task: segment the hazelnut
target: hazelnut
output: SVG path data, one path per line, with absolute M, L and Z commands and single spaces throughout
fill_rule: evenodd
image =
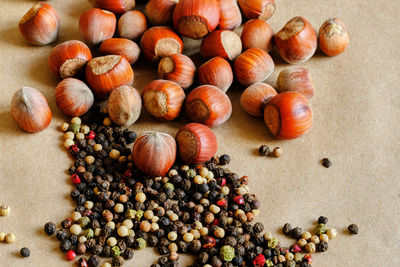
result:
M 25 15 L 21 19 L 19 23 L 19 29 L 24 38 L 30 43 L 34 45 L 46 45 L 54 42 L 57 38 L 60 26 L 60 21 L 59 16 L 57 12 L 50 4 L 44 3 L 37 3 L 32 7 L 31 7 Z
M 320 28 L 319 33 L 319 44 L 321 51 L 325 54 L 329 56 L 335 56 L 344 52 L 347 47 L 349 43 L 349 35 L 346 27 L 344 23 L 340 19 L 336 18 L 331 18 L 326 21 L 323 24 Z
M 204 0 L 200 1 L 184 0 L 180 0 L 176 5 L 173 14 L 173 20 L 174 26 L 177 31 L 184 36 L 194 39 L 200 39 L 209 33 L 215 30 L 219 22 L 220 14 L 220 10 L 219 5 L 217 0 Z
M 93 8 L 82 13 L 80 17 L 79 24 L 79 30 L 81 35 L 86 43 L 90 45 L 95 46 L 105 40 L 112 38 L 114 34 L 116 27 L 116 19 L 115 15 L 111 12 L 106 10 L 102 10 L 98 8 Z
M 222 57 L 229 60 L 234 60 L 241 54 L 242 50 L 242 43 L 239 36 L 235 32 L 227 30 L 217 30 L 207 35 L 202 41 L 200 48 L 200 52 L 203 57 L 208 58 L 212 58 L 218 56 Z
M 123 86 L 117 88 L 111 92 L 108 102 L 108 113 L 113 122 L 121 126 L 129 126 L 136 122 L 140 115 L 141 111 L 142 103 L 141 98 L 139 92 L 135 88 L 128 86 L 123 85 Z
M 244 16 L 248 19 L 257 19 L 268 20 L 274 13 L 276 9 L 275 2 L 274 0 L 238 0 L 238 3 L 242 11 Z
M 272 29 L 268 23 L 263 20 L 258 19 L 254 19 L 249 21 L 244 24 L 242 33 L 241 38 L 243 45 L 244 50 L 251 48 L 258 48 L 264 50 L 268 52 L 273 49 L 273 41 L 274 33 Z
M 299 67 L 288 67 L 280 72 L 277 81 L 277 85 L 279 92 L 290 91 L 297 91 L 305 96 L 310 100 L 314 95 L 315 90 L 313 82 L 309 71 L 307 68 Z
M 133 40 L 138 38 L 147 30 L 148 26 L 147 22 L 146 17 L 143 13 L 137 10 L 130 10 L 122 15 L 119 20 L 118 23 L 117 30 L 118 28 L 119 37 Z
M 217 28 L 223 30 L 232 30 L 238 28 L 242 23 L 242 17 L 241 12 L 238 5 L 237 0 L 218 0 L 220 9 L 220 17 L 219 22 Z
M 86 84 L 81 81 L 77 79 L 72 78 L 68 78 L 61 81 L 57 86 L 55 90 L 55 96 L 57 105 L 63 113 L 69 116 L 78 117 L 86 113 L 92 106 L 94 101 L 94 97 L 92 92 Z
M 33 88 L 29 87 L 23 87 L 15 92 L 12 98 L 10 106 L 11 110 L 11 114 L 14 120 L 15 120 L 19 127 L 28 132 L 32 133 L 41 131 L 45 129 L 51 123 L 52 113 L 45 97 L 37 90 Z
M 199 67 L 198 72 L 198 78 L 199 84 L 204 85 L 213 85 L 217 87 L 225 93 L 230 87 L 233 81 L 233 74 L 232 69 L 228 61 L 221 57 L 216 57 L 211 59 Z
M 156 26 L 165 25 L 171 24 L 172 20 L 172 16 L 175 6 L 179 1 L 180 0 L 149 0 L 146 5 L 144 13 L 145 11 L 146 16 L 151 24 Z
M 275 96 L 278 94 L 273 87 L 267 84 L 263 83 L 256 83 L 245 89 L 240 98 L 240 104 L 243 109 L 248 113 L 253 116 L 262 117 L 264 113 L 264 109 L 267 102 L 270 98 Z
M 158 72 L 159 78 L 172 81 L 176 83 L 181 86 L 184 90 L 188 88 L 192 85 L 194 79 L 195 71 L 196 73 L 196 68 L 193 62 L 190 58 L 185 55 L 181 54 L 175 54 L 163 58 L 160 62 L 158 68 Z
M 134 8 L 136 4 L 134 0 L 90 0 L 92 3 L 94 7 L 96 7 L 110 11 L 114 13 L 121 14 L 126 12 Z
M 125 57 L 131 65 L 135 63 L 139 57 L 140 53 L 140 49 L 138 45 L 134 42 L 128 39 L 120 38 L 112 38 L 102 42 L 101 46 L 100 44 L 99 52 L 103 54 L 104 55 L 120 55 Z

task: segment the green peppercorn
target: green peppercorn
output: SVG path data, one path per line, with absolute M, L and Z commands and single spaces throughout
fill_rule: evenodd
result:
M 136 239 L 135 246 L 136 249 L 140 250 L 145 248 L 147 244 L 145 239 L 141 238 L 137 238 L 139 239 Z
M 196 171 L 194 169 L 190 169 L 186 171 L 186 174 L 188 178 L 194 178 L 196 175 Z
M 117 246 L 113 246 L 111 249 L 111 253 L 112 257 L 115 257 L 120 256 L 121 252 L 119 247 Z
M 90 221 L 89 217 L 85 216 L 85 217 L 80 218 L 79 223 L 79 225 L 83 228 L 85 228 L 90 222 Z
M 273 248 L 275 248 L 279 243 L 278 239 L 273 237 L 274 238 L 271 238 L 268 242 L 268 247 Z
M 128 219 L 134 219 L 136 215 L 137 212 L 136 211 L 132 209 L 128 209 L 125 213 L 125 218 Z
M 75 134 L 79 133 L 80 131 L 80 125 L 76 124 L 71 124 L 69 127 L 69 131 L 71 131 Z
M 142 210 L 138 210 L 136 213 L 135 218 L 136 220 L 140 221 L 144 214 L 144 211 Z
M 171 183 L 166 183 L 165 185 L 164 183 L 164 188 L 167 189 L 171 190 L 172 191 L 176 190 L 175 189 L 175 186 Z
M 228 262 L 232 261 L 235 256 L 235 249 L 232 247 L 228 245 L 224 245 L 226 246 L 221 247 L 220 254 L 221 259 L 226 262 Z
M 275 265 L 274 264 L 271 260 L 266 260 L 266 262 L 265 262 L 267 267 L 271 267 Z
M 84 230 L 83 235 L 84 236 L 88 239 L 90 239 L 94 237 L 94 231 L 92 229 L 88 228 L 89 229 Z
M 318 235 L 320 235 L 326 233 L 327 229 L 328 230 L 326 225 L 324 224 L 318 224 L 316 227 L 316 231 Z

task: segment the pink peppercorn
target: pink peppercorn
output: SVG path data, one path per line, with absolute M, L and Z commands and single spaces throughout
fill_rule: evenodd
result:
M 76 258 L 76 254 L 73 250 L 69 250 L 66 254 L 65 258 L 67 259 L 65 260 L 72 261 Z
M 293 253 L 297 253 L 302 251 L 301 247 L 297 244 L 295 244 L 291 247 L 290 251 Z
M 207 236 L 205 239 L 205 241 L 203 245 L 203 248 L 208 249 L 214 248 L 216 244 L 216 242 L 214 238 L 210 236 Z
M 226 184 L 226 178 L 220 178 L 221 183 L 221 187 L 225 186 Z
M 91 130 L 87 136 L 87 139 L 94 139 L 96 135 L 94 132 L 94 131 Z
M 254 266 L 257 267 L 262 267 L 264 266 L 266 261 L 264 255 L 262 254 L 258 254 L 253 261 Z
M 70 150 L 76 153 L 79 152 L 79 147 L 76 145 L 71 145 L 70 148 Z
M 311 254 L 306 254 L 304 257 L 304 258 L 307 262 L 311 264 L 313 262 L 313 258 L 312 258 Z
M 217 204 L 219 206 L 225 206 L 227 203 L 226 199 L 223 198 L 219 200 L 218 199 Z
M 71 180 L 73 184 L 77 184 L 81 183 L 81 180 L 79 176 L 75 173 L 73 175 L 72 173 Z
M 238 203 L 236 204 L 240 205 L 244 204 L 244 198 L 241 196 L 239 195 L 237 196 L 233 199 L 235 203 Z
M 216 218 L 212 224 L 212 226 L 218 226 L 220 221 L 217 219 Z
M 122 178 L 127 179 L 131 178 L 133 176 L 132 171 L 131 169 L 127 169 L 122 176 Z

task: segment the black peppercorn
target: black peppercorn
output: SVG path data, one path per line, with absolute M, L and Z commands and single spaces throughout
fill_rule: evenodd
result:
M 27 248 L 25 247 L 20 250 L 20 255 L 23 257 L 29 257 L 30 255 L 30 250 Z
M 56 238 L 60 241 L 62 241 L 66 239 L 67 237 L 67 232 L 63 230 L 58 230 L 56 233 Z
M 261 145 L 259 148 L 258 152 L 260 156 L 267 156 L 270 152 L 270 150 L 268 146 L 266 145 Z
M 348 231 L 351 232 L 349 233 L 354 235 L 358 234 L 358 232 L 359 230 L 357 225 L 356 224 L 352 224 L 348 226 Z
M 96 255 L 93 255 L 89 257 L 88 262 L 89 266 L 94 267 L 95 267 L 99 266 L 100 262 L 100 258 Z
M 71 250 L 72 246 L 72 244 L 70 240 L 66 239 L 64 241 L 63 239 L 60 243 L 60 247 L 61 251 L 65 253 L 70 250 Z
M 322 161 L 322 165 L 326 168 L 328 168 L 332 166 L 332 162 L 327 158 L 323 158 Z
M 318 224 L 327 224 L 328 222 L 328 218 L 324 216 L 320 216 L 318 219 Z
M 292 230 L 293 230 L 291 225 L 290 223 L 286 223 L 283 227 L 283 229 L 282 229 L 284 234 L 287 235 L 291 234 Z
M 124 136 L 126 140 L 127 144 L 131 144 L 132 143 L 136 140 L 137 136 L 137 134 L 135 132 L 127 130 L 128 131 L 124 131 Z
M 119 256 L 117 256 L 113 258 L 112 261 L 112 266 L 122 266 L 124 264 L 124 260 L 123 257 Z
M 230 163 L 231 159 L 229 155 L 225 154 L 224 154 L 220 156 L 219 159 L 219 165 L 226 165 Z
M 328 242 L 324 241 L 321 241 L 316 247 L 317 251 L 321 252 L 325 252 L 328 248 Z
M 104 248 L 100 245 L 95 245 L 92 249 L 92 253 L 95 255 L 100 255 L 102 253 L 103 249 Z
M 264 226 L 261 222 L 257 222 L 255 225 L 254 223 L 253 230 L 256 234 L 262 232 L 264 230 Z
M 45 224 L 44 229 L 45 233 L 49 235 L 53 235 L 56 231 L 56 225 L 53 223 L 51 222 L 49 222 Z
M 298 227 L 296 227 L 292 229 L 291 233 L 292 237 L 296 239 L 300 239 L 302 235 L 302 229 Z
M 102 255 L 106 257 L 110 257 L 111 255 L 111 248 L 110 246 L 106 246 L 103 248 Z
M 302 262 L 300 266 L 301 267 L 311 267 L 311 264 L 307 262 Z
M 77 245 L 76 252 L 78 255 L 82 255 L 86 253 L 86 245 L 82 243 L 80 243 Z
M 125 249 L 125 250 L 123 254 L 124 258 L 128 260 L 133 258 L 134 254 L 134 250 L 130 248 L 129 248 Z

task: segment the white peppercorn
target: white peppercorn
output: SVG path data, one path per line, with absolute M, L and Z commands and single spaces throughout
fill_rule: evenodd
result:
M 194 178 L 194 183 L 199 185 L 204 183 L 203 177 L 199 175 L 196 175 Z
M 12 233 L 10 233 L 6 235 L 5 238 L 5 242 L 7 243 L 11 243 L 15 242 L 16 238 L 16 236 Z
M 69 124 L 65 122 L 61 124 L 60 129 L 61 131 L 66 132 L 68 130 L 69 126 Z
M 168 239 L 172 241 L 175 241 L 177 238 L 177 233 L 173 231 L 172 231 L 168 233 Z
M 208 235 L 209 231 L 207 227 L 204 227 L 199 230 L 201 236 L 203 236 L 203 237 Z
M 82 125 L 81 128 L 81 133 L 83 133 L 85 135 L 90 133 L 90 129 L 89 126 L 85 125 Z
M 316 244 L 319 244 L 320 242 L 320 240 L 318 236 L 315 235 L 310 238 L 310 242 L 312 242 Z
M 95 160 L 95 158 L 91 155 L 85 157 L 85 162 L 90 165 L 91 164 L 93 164 Z
M 72 213 L 70 217 L 73 222 L 75 222 L 79 220 L 82 216 L 79 212 L 76 211 Z
M 133 224 L 132 220 L 128 219 L 127 219 L 123 221 L 122 225 L 128 227 L 126 228 L 131 229 L 133 228 Z
M 120 203 L 117 203 L 114 207 L 114 211 L 117 213 L 122 213 L 124 210 L 124 205 Z
M 157 223 L 159 221 L 159 217 L 157 216 L 153 216 L 151 220 L 153 224 L 154 223 Z
M 101 266 L 104 267 L 112 267 L 112 265 L 110 263 L 106 262 Z
M 140 193 L 136 194 L 135 199 L 137 202 L 144 203 L 146 200 L 146 195 L 142 192 L 138 192 Z
M 3 216 L 7 216 L 10 212 L 10 207 L 7 205 L 4 205 L 0 206 L 0 215 Z
M 154 216 L 154 212 L 151 210 L 146 210 L 144 213 L 144 218 L 148 220 L 151 220 Z
M 278 257 L 278 261 L 281 263 L 286 262 L 286 259 L 284 255 L 279 255 Z
M 151 224 L 151 231 L 153 232 L 159 229 L 159 227 L 158 223 L 154 222 L 152 223 Z
M 117 160 L 120 156 L 120 151 L 116 150 L 117 149 L 112 149 L 109 154 L 109 157 L 115 160 Z
M 194 236 L 192 233 L 185 233 L 183 236 L 183 240 L 188 243 L 190 243 L 192 240 L 193 242 Z
M 225 232 L 223 228 L 217 227 L 219 228 L 216 228 L 214 232 L 214 236 L 218 238 L 223 238 L 225 236 Z
M 84 236 L 80 236 L 78 240 L 78 242 L 83 244 L 87 242 L 87 238 Z
M 316 250 L 316 245 L 314 243 L 311 242 L 307 243 L 304 247 L 306 252 L 310 253 L 314 253 Z
M 174 169 L 171 169 L 168 174 L 168 175 L 171 179 L 173 176 L 178 175 L 178 171 Z
M 106 223 L 106 226 L 112 229 L 113 231 L 116 227 L 115 223 L 116 222 L 110 221 Z
M 125 226 L 120 226 L 117 231 L 119 236 L 124 237 L 128 236 L 129 232 L 129 229 Z
M 189 232 L 193 234 L 195 239 L 200 239 L 201 236 L 199 230 L 195 229 L 193 229 Z
M 6 233 L 2 232 L 0 232 L 0 242 L 4 242 L 5 240 Z
M 128 237 L 134 237 L 135 235 L 135 234 L 134 230 L 130 229 L 128 232 Z
M 169 251 L 172 252 L 176 252 L 178 251 L 178 247 L 176 243 L 170 243 L 168 246 Z
M 66 139 L 64 142 L 64 147 L 67 148 L 72 147 L 70 146 L 74 145 L 74 141 L 71 139 Z
M 177 214 L 173 213 L 169 216 L 170 221 L 174 221 L 173 222 L 178 220 L 179 218 L 179 216 Z
M 229 195 L 230 192 L 229 187 L 225 186 L 224 185 L 221 189 L 221 193 L 226 196 Z
M 321 234 L 319 238 L 321 242 L 322 241 L 326 241 L 325 242 L 329 241 L 329 236 L 326 234 Z
M 78 117 L 73 117 L 71 120 L 71 124 L 81 125 L 81 119 Z
M 113 247 L 117 245 L 117 239 L 114 237 L 109 237 L 107 240 L 107 245 L 111 247 Z
M 90 210 L 94 207 L 94 203 L 91 201 L 86 201 L 85 204 L 85 208 L 89 210 Z
M 85 135 L 82 133 L 77 133 L 76 135 L 76 139 L 81 140 L 85 139 Z
M 334 239 L 337 235 L 337 230 L 333 228 L 329 229 L 328 229 L 326 233 L 328 235 L 329 239 Z
M 211 209 L 209 210 L 215 214 L 218 214 L 220 211 L 221 210 L 220 207 L 214 204 L 212 204 L 209 209 Z
M 312 236 L 310 232 L 306 231 L 304 233 L 303 231 L 302 238 L 304 238 L 305 240 L 309 240 Z
M 307 240 L 303 238 L 302 238 L 298 240 L 297 244 L 301 247 L 303 247 L 307 244 Z
M 293 260 L 294 258 L 294 254 L 290 252 L 288 252 L 285 256 L 287 260 Z
M 93 150 L 95 151 L 99 151 L 103 149 L 103 148 L 101 144 L 96 144 L 93 146 Z
M 71 234 L 79 236 L 81 234 L 82 230 L 81 226 L 77 224 L 73 224 L 70 228 L 70 230 Z
M 70 139 L 74 140 L 73 139 L 75 138 L 75 134 L 71 131 L 69 131 L 64 134 L 64 138 L 65 140 Z

